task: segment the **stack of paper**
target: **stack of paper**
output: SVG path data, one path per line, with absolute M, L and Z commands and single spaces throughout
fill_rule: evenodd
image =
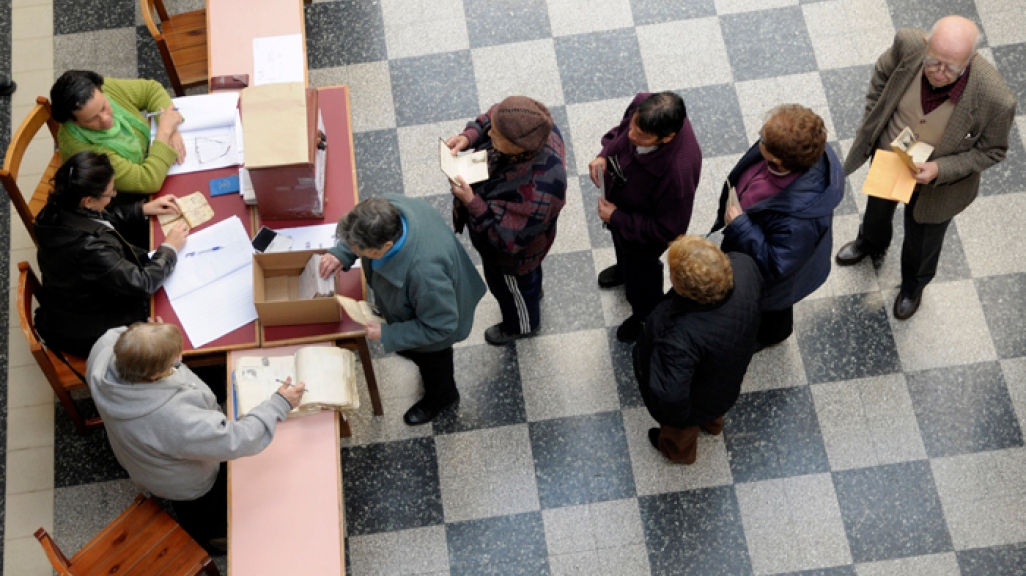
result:
M 257 319 L 257 312 L 254 305 L 252 261 L 253 248 L 242 222 L 234 216 L 189 236 L 184 247 L 179 253 L 175 270 L 165 282 L 164 287 L 170 302 L 193 346 L 198 348 Z
M 335 292 L 334 275 L 332 275 L 327 278 L 321 278 L 319 270 L 321 259 L 321 254 L 313 254 L 308 261 L 299 277 L 299 298 L 303 300 L 316 298 L 333 296 Z

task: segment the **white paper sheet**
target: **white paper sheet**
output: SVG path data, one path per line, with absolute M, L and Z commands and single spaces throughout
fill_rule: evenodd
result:
M 239 94 L 234 92 L 181 97 L 171 100 L 184 119 L 179 129 L 186 151 L 185 161 L 181 164 L 173 164 L 167 173 L 171 175 L 196 172 L 241 164 L 244 160 L 242 143 L 242 127 L 238 107 Z M 156 117 L 151 122 L 151 142 L 156 132 Z
M 253 38 L 254 85 L 293 82 L 305 82 L 305 53 L 301 33 L 281 36 Z
M 275 232 L 289 237 L 293 239 L 293 243 L 291 247 L 291 251 L 319 249 L 327 249 L 335 246 L 336 242 L 334 236 L 337 226 L 335 223 L 280 229 L 275 229 Z
M 257 312 L 254 305 L 252 263 L 218 279 L 201 290 L 194 291 L 171 302 L 174 309 L 193 346 L 198 348 L 257 319 Z

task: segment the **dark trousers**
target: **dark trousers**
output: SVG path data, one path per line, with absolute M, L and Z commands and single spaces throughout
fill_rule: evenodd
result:
M 757 333 L 757 341 L 764 346 L 771 346 L 779 343 L 787 339 L 793 333 L 793 305 L 785 309 L 769 311 L 762 311 L 759 329 Z
M 210 539 L 227 538 L 227 463 L 221 462 L 217 478 L 213 486 L 206 494 L 194 500 L 186 501 L 173 500 L 169 501 L 182 528 L 200 544 L 210 551 L 209 544 Z
M 945 234 L 951 220 L 938 223 L 917 223 L 913 217 L 915 205 L 919 196 L 918 192 L 913 194 L 910 203 L 904 208 L 904 229 L 905 233 L 901 256 L 902 292 L 909 297 L 917 298 L 936 273 Z M 856 243 L 859 250 L 873 254 L 883 253 L 889 245 L 893 236 L 892 224 L 894 212 L 897 206 L 896 202 L 869 196 L 866 210 Z
M 397 352 L 401 356 L 407 358 L 417 365 L 424 384 L 425 395 L 423 400 L 438 407 L 445 406 L 454 400 L 458 394 L 454 378 L 453 349 L 451 346 L 440 351 L 426 352 L 407 350 Z
M 663 297 L 663 266 L 658 256 L 638 253 L 627 248 L 614 232 L 612 236 L 618 265 L 623 279 L 626 298 L 632 309 L 632 316 L 639 321 L 644 321 Z
M 490 291 L 497 299 L 502 316 L 502 328 L 505 333 L 522 334 L 535 330 L 540 325 L 540 303 L 543 275 L 542 269 L 540 265 L 534 270 L 523 275 L 506 274 L 493 266 L 484 265 L 485 280 Z

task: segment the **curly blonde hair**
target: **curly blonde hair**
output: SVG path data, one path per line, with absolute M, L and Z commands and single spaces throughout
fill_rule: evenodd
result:
M 729 258 L 713 243 L 704 238 L 693 235 L 681 235 L 669 245 L 668 254 L 670 277 L 674 290 L 682 296 L 703 304 L 712 304 L 722 301 L 733 287 L 733 274 Z

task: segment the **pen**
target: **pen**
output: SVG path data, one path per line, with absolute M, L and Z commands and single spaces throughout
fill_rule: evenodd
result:
M 276 379 L 275 380 L 276 382 L 284 384 L 288 384 L 291 386 L 296 386 L 296 384 L 289 382 L 284 381 L 286 380 Z M 308 387 L 304 390 L 309 391 Z
M 205 253 L 217 251 L 224 248 L 221 246 L 215 246 L 208 249 L 201 250 L 187 253 L 182 256 L 183 258 Z
M 146 113 L 145 116 L 147 118 L 151 118 L 155 117 L 159 115 L 164 111 L 162 110 L 157 110 L 159 111 L 150 112 Z M 178 110 L 176 106 L 173 110 Z

